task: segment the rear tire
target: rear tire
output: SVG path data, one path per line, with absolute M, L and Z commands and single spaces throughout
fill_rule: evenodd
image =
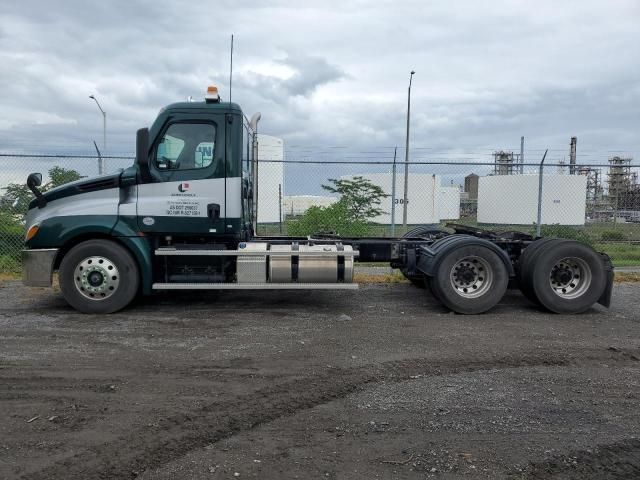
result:
M 496 305 L 503 297 L 509 283 L 509 274 L 503 261 L 493 250 L 481 245 L 469 245 L 451 250 L 439 263 L 435 275 L 429 282 L 435 296 L 448 308 L 458 313 L 465 314 L 479 314 L 487 311 Z
M 411 229 L 401 237 L 404 238 L 423 237 L 434 235 L 449 235 L 449 232 L 440 228 L 433 226 L 421 226 Z M 407 269 L 401 269 L 400 271 L 409 282 L 418 288 L 425 289 L 427 288 L 427 278 L 424 274 L 420 273 L 409 274 Z
M 66 301 L 74 308 L 82 313 L 99 314 L 113 313 L 127 306 L 137 294 L 139 285 L 139 273 L 136 261 L 126 249 L 113 241 L 103 240 L 90 240 L 81 243 L 72 248 L 63 258 L 59 270 L 59 282 L 62 293 Z
M 427 288 L 426 287 L 425 280 L 425 276 L 422 274 L 417 274 L 411 275 L 407 273 L 406 269 L 402 269 L 401 272 L 404 276 L 410 283 L 416 287 L 423 289 Z
M 538 251 L 530 276 L 533 292 L 541 305 L 552 312 L 564 314 L 572 314 L 584 312 L 596 303 L 601 296 L 606 286 L 607 278 L 604 262 L 601 256 L 590 247 L 577 241 L 563 241 L 558 244 L 552 244 Z
M 548 246 L 552 247 L 568 240 L 556 238 L 542 238 L 532 243 L 526 247 L 520 257 L 518 273 L 518 284 L 520 289 L 527 299 L 536 304 L 540 303 L 534 292 L 532 282 L 532 270 L 538 257 L 538 253 Z

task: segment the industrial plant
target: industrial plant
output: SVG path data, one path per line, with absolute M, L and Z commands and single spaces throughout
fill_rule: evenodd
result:
M 521 139 L 521 153 L 505 150 L 496 150 L 493 154 L 493 165 L 490 173 L 484 177 L 472 172 L 465 177 L 460 209 L 461 217 L 475 217 L 479 223 L 505 224 L 531 224 L 537 221 L 538 191 L 541 187 L 541 223 L 547 224 L 580 225 L 599 222 L 640 222 L 640 185 L 638 181 L 638 172 L 634 169 L 632 157 L 614 156 L 608 158 L 608 166 L 579 164 L 577 160 L 577 137 L 572 137 L 570 141 L 568 170 L 565 160 L 557 163 L 555 172 L 545 169 L 540 187 L 539 173 L 529 174 L 524 173 L 524 138 Z
M 577 137 L 571 137 L 568 152 L 569 161 L 549 161 L 541 173 L 534 162 L 524 163 L 524 137 L 521 137 L 520 153 L 502 149 L 494 150 L 492 164 L 473 166 L 476 171 L 455 182 L 464 184 L 458 186 L 438 173 L 410 172 L 407 177 L 407 223 L 412 225 L 421 224 L 436 224 L 445 220 L 468 219 L 483 224 L 522 225 L 540 224 L 583 225 L 587 223 L 610 222 L 620 223 L 640 222 L 640 188 L 637 171 L 630 156 L 613 156 L 601 164 L 582 164 L 578 162 Z M 317 194 L 319 192 L 287 188 L 285 180 L 284 145 L 282 139 L 259 134 L 260 179 L 258 219 L 262 223 L 280 223 L 287 217 L 301 216 L 312 206 L 328 207 L 337 200 L 337 196 Z M 358 174 L 381 188 L 387 196 L 382 201 L 381 208 L 383 213 L 372 219 L 374 223 L 385 225 L 401 224 L 404 207 L 404 179 L 391 173 L 369 173 L 365 171 Z M 530 173 L 525 172 L 525 165 L 535 169 Z M 341 175 L 340 178 L 351 178 L 355 175 Z

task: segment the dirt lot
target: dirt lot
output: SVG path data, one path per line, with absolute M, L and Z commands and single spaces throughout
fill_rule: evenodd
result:
M 613 309 L 596 308 L 580 316 L 557 316 L 542 312 L 514 291 L 490 314 L 475 317 L 450 314 L 425 293 L 406 284 L 364 286 L 358 292 L 165 294 L 142 301 L 125 312 L 109 316 L 84 316 L 69 309 L 55 291 L 23 288 L 18 282 L 4 282 L 0 294 L 0 478 L 56 479 L 133 478 L 151 479 L 310 478 L 638 478 L 640 474 L 640 321 L 638 284 L 617 284 Z

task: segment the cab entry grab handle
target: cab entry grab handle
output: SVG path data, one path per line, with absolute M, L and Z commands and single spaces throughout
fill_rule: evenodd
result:
M 216 220 L 220 219 L 220 205 L 215 203 L 211 203 L 213 204 L 208 204 L 207 207 L 208 217 L 213 220 Z

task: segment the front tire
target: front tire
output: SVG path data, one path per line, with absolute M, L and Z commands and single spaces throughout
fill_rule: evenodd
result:
M 436 273 L 429 283 L 435 296 L 448 308 L 458 313 L 465 314 L 477 314 L 485 312 L 492 308 L 501 300 L 505 293 L 509 282 L 509 274 L 501 258 L 490 249 L 481 245 L 469 245 L 454 249 L 445 255 L 438 265 Z
M 59 270 L 59 282 L 62 293 L 66 301 L 74 308 L 82 313 L 99 314 L 106 314 L 115 312 L 127 306 L 136 296 L 139 286 L 139 272 L 136 261 L 126 249 L 113 241 L 105 240 L 89 240 L 76 245 L 63 257 Z

